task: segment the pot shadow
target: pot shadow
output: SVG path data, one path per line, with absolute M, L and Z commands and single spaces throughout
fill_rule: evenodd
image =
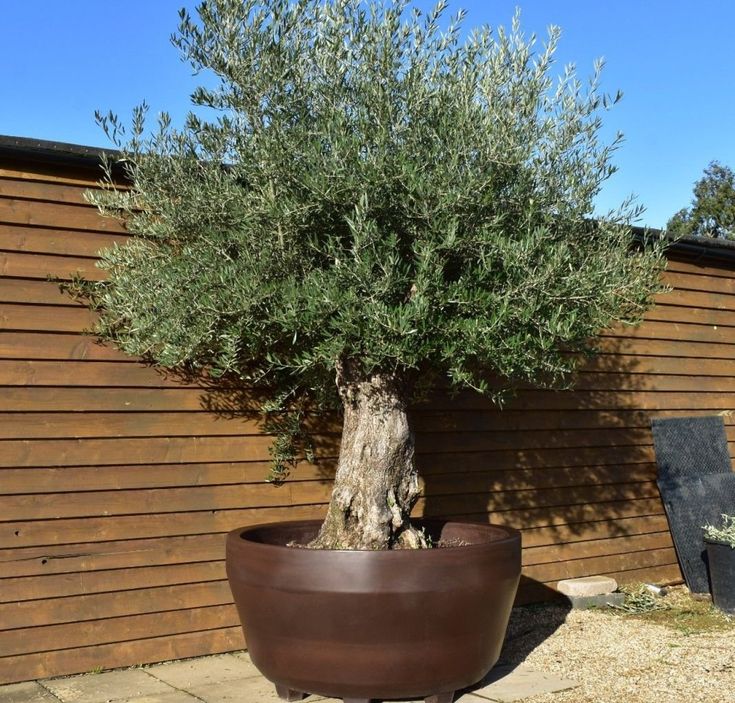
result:
M 524 663 L 528 656 L 550 637 L 564 624 L 572 606 L 568 600 L 556 598 L 553 602 L 530 604 L 513 608 L 499 660 L 481 680 L 471 686 L 455 693 L 455 701 L 463 695 L 486 687 L 508 676 L 520 665 Z M 541 587 L 548 588 L 540 584 L 536 584 Z M 558 595 L 554 590 L 553 595 Z
M 530 602 L 523 605 L 516 605 L 512 610 L 501 654 L 495 668 L 502 668 L 506 673 L 525 661 L 527 657 L 563 624 L 572 608 L 570 601 L 545 584 L 523 577 L 527 591 L 535 591 L 539 602 Z M 494 675 L 492 670 L 487 676 Z

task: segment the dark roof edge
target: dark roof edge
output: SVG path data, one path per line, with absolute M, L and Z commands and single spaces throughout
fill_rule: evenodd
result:
M 113 158 L 118 155 L 117 150 L 22 137 L 0 135 L 0 158 L 6 158 L 19 161 L 50 164 L 80 169 L 93 169 L 98 170 L 102 162 L 102 155 L 106 154 Z
M 674 255 L 684 256 L 695 261 L 716 260 L 735 263 L 735 240 L 708 237 L 688 236 L 676 237 L 664 230 L 634 226 L 633 230 L 637 238 L 642 241 L 648 238 L 663 238 L 669 240 L 668 253 Z
M 100 170 L 102 155 L 106 154 L 114 159 L 120 154 L 117 150 L 29 138 L 0 135 L 0 158 L 8 158 L 20 161 L 51 164 L 76 168 Z M 730 240 L 690 236 L 675 238 L 663 230 L 640 227 L 633 227 L 638 239 L 643 240 L 647 237 L 662 237 L 672 240 L 668 250 L 671 254 L 683 256 L 697 260 L 720 260 L 735 263 L 735 241 Z

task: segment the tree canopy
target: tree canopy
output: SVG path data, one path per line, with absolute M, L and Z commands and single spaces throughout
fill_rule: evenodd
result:
M 192 96 L 194 109 L 179 129 L 163 114 L 154 133 L 146 133 L 145 107 L 137 108 L 130 128 L 112 114 L 98 118 L 120 150 L 131 188 L 117 189 L 110 174 L 105 192 L 90 196 L 107 214 L 122 217 L 135 238 L 102 254 L 107 280 L 86 287 L 101 315 L 98 332 L 132 354 L 144 354 L 163 367 L 186 366 L 234 376 L 251 385 L 268 389 L 275 407 L 306 395 L 324 402 L 333 397 L 335 370 L 346 360 L 363 373 L 390 372 L 409 380 L 443 377 L 456 386 L 491 392 L 491 378 L 551 385 L 563 382 L 598 331 L 618 321 L 637 321 L 657 289 L 662 262 L 661 247 L 635 248 L 629 222 L 639 211 L 630 200 L 601 217 L 594 217 L 594 198 L 615 169 L 610 159 L 622 140 L 600 141 L 601 114 L 620 98 L 600 93 L 600 61 L 589 80 L 579 80 L 572 66 L 559 71 L 553 60 L 561 32 L 552 26 L 545 44 L 523 34 L 517 14 L 510 29 L 482 27 L 463 33 L 464 12 L 448 19 L 444 1 L 428 14 L 411 8 L 406 0 L 367 3 L 354 0 L 206 0 L 193 18 L 184 10 L 173 41 L 196 72 L 209 74 Z
M 679 211 L 668 221 L 667 230 L 677 236 L 688 235 L 730 239 L 735 238 L 735 174 L 732 169 L 713 160 L 706 168 L 703 175 L 694 185 L 692 205 Z

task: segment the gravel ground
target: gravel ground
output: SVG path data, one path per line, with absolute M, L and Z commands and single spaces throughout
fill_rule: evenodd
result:
M 515 609 L 509 628 L 507 643 L 501 659 L 507 663 L 525 662 L 529 667 L 567 677 L 581 683 L 579 688 L 562 693 L 541 695 L 526 699 L 524 703 L 667 703 L 733 703 L 735 699 L 735 619 L 710 614 L 707 622 L 682 625 L 681 614 L 687 617 L 687 596 L 674 594 L 666 599 L 673 603 L 670 624 L 664 624 L 636 616 L 612 614 L 599 610 L 571 611 L 557 605 Z

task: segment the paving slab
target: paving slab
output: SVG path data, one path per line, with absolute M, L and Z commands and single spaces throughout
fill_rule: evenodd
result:
M 197 698 L 183 691 L 175 690 L 171 690 L 166 692 L 125 699 L 115 703 L 201 703 Z
M 284 703 L 276 694 L 274 685 L 263 676 L 237 679 L 215 684 L 193 687 L 187 690 L 205 703 Z M 323 701 L 323 697 L 315 696 L 310 696 L 303 700 L 307 703 Z
M 477 696 L 473 693 L 465 693 L 454 698 L 453 703 L 488 703 L 488 699 Z M 392 699 L 384 701 L 383 703 L 423 703 L 423 698 L 419 699 L 414 699 L 402 701 Z M 342 699 L 327 698 L 319 700 L 319 703 L 343 703 Z
M 602 576 L 590 576 L 577 578 L 560 580 L 557 585 L 557 590 L 565 595 L 579 597 L 602 595 L 612 593 L 617 590 L 618 586 L 616 580 L 610 577 Z
M 564 691 L 580 686 L 577 682 L 539 671 L 521 665 L 516 667 L 510 666 L 495 667 L 484 681 L 472 688 L 471 692 L 474 696 L 497 703 L 512 703 L 536 695 Z
M 58 700 L 45 688 L 35 681 L 4 685 L 0 685 L 0 701 L 3 703 L 58 703 Z
M 64 703 L 108 703 L 112 701 L 123 701 L 166 693 L 174 690 L 171 686 L 139 669 L 127 669 L 94 674 L 87 674 L 65 678 L 44 680 L 42 684 Z
M 229 653 L 229 655 L 234 657 L 239 660 L 246 662 L 247 669 L 246 670 L 247 672 L 254 671 L 253 675 L 261 676 L 262 675 L 255 666 L 252 662 L 249 652 L 245 650 L 238 651 Z M 250 674 L 248 673 L 247 674 L 243 674 L 242 678 L 248 678 Z
M 248 657 L 237 657 L 230 654 L 225 654 L 184 660 L 145 667 L 145 672 L 178 689 L 187 690 L 194 687 L 220 683 L 231 680 L 260 676 L 260 674 Z

